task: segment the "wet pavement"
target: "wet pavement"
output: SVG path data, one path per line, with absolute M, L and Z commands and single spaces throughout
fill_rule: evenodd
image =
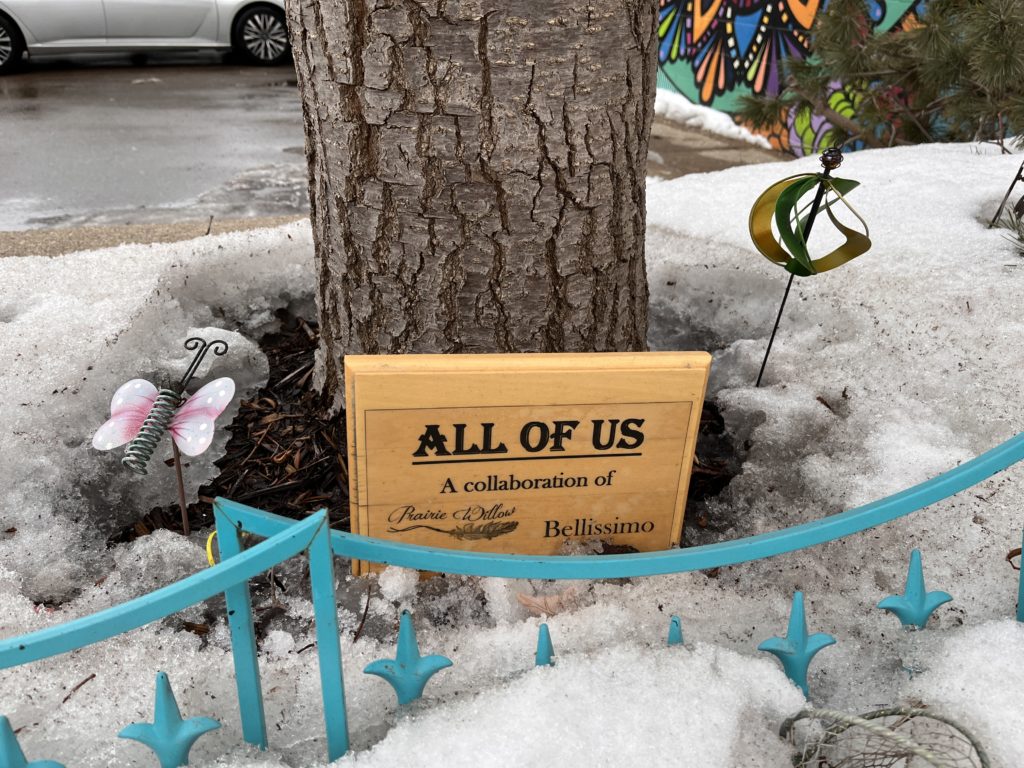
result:
M 116 225 L 227 217 L 301 214 L 307 211 L 302 119 L 292 66 L 263 68 L 226 64 L 221 54 L 152 58 L 147 66 L 134 66 L 128 57 L 34 64 L 24 72 L 0 78 L 0 161 L 4 183 L 0 189 L 0 230 L 92 224 Z
M 793 159 L 781 153 L 746 142 L 702 131 L 657 117 L 651 129 L 647 172 L 649 176 L 669 179 L 688 174 L 716 171 L 735 166 Z
M 23 71 L 0 80 L 0 256 L 59 253 L 126 242 L 163 242 L 204 235 L 213 216 L 212 232 L 271 224 L 308 214 L 302 119 L 292 65 L 267 68 L 238 65 L 220 53 L 151 55 L 144 58 L 115 55 L 36 60 Z M 657 119 L 652 131 L 648 175 L 662 178 L 784 158 L 755 146 Z

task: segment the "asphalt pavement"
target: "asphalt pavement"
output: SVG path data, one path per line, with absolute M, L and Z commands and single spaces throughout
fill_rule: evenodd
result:
M 36 61 L 20 72 L 0 79 L 0 256 L 50 255 L 129 242 L 167 242 L 225 230 L 272 225 L 308 214 L 303 127 L 294 71 L 290 65 L 267 68 L 243 66 L 219 53 L 138 56 L 110 55 Z M 664 178 L 783 158 L 764 149 L 657 119 L 652 134 L 648 174 Z
M 0 230 L 174 222 L 184 219 L 231 218 L 305 213 L 307 208 L 302 119 L 292 66 L 264 68 L 227 64 L 221 54 L 153 58 L 140 67 L 128 56 L 54 61 L 31 65 L 23 72 L 0 78 L 0 166 L 3 170 L 0 194 Z

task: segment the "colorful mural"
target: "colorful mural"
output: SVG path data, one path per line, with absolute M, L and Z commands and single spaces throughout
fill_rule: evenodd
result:
M 659 87 L 675 90 L 693 101 L 728 113 L 736 110 L 741 94 L 777 95 L 783 86 L 785 62 L 791 58 L 804 58 L 810 54 L 809 31 L 817 14 L 827 8 L 828 0 L 660 0 L 659 29 Z M 831 145 L 831 127 L 827 121 L 805 109 L 792 111 L 776 129 L 766 134 L 775 147 L 798 155 L 815 154 L 823 147 Z M 869 15 L 876 34 L 914 23 L 923 10 L 926 0 L 868 0 Z M 836 81 L 829 106 L 841 114 L 855 114 L 858 99 Z

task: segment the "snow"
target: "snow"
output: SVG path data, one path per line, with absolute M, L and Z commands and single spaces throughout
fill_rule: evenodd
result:
M 810 629 L 838 637 L 811 665 L 812 703 L 855 712 L 917 700 L 964 722 L 1002 768 L 1024 764 L 1023 627 L 1012 620 L 1018 580 L 1004 555 L 1021 540 L 1022 468 L 1018 467 L 906 519 L 815 549 L 711 572 L 624 581 L 578 583 L 565 611 L 547 619 L 556 651 L 555 668 L 532 667 L 539 619 L 515 598 L 571 586 L 457 577 L 424 581 L 397 568 L 367 580 L 349 578 L 339 563 L 339 614 L 353 749 L 341 765 L 683 765 L 707 768 L 790 765 L 777 726 L 805 704 L 773 659 L 755 651 L 758 642 L 785 631 L 793 590 L 805 591 Z M 652 348 L 711 349 L 715 356 L 710 390 L 737 445 L 745 447 L 743 471 L 708 509 L 709 528 L 689 527 L 688 544 L 729 539 L 820 518 L 922 481 L 1013 436 L 1024 422 L 1019 382 L 1024 326 L 1019 307 L 1024 264 L 998 230 L 984 228 L 1020 161 L 973 144 L 865 151 L 848 157 L 838 175 L 862 181 L 849 200 L 872 226 L 873 249 L 844 268 L 795 282 L 761 389 L 752 387 L 788 275 L 753 251 L 746 229 L 747 212 L 758 193 L 782 175 L 815 169 L 814 159 L 739 168 L 651 184 L 647 193 Z M 101 610 L 205 567 L 204 530 L 187 539 L 164 531 L 107 549 L 106 536 L 125 522 L 126 511 L 173 498 L 173 474 L 156 461 L 150 477 L 137 479 L 88 442 L 107 415 L 110 395 L 125 379 L 178 374 L 187 362 L 180 342 L 190 333 L 228 338 L 233 350 L 199 377 L 233 376 L 244 398 L 267 374 L 253 339 L 273 325 L 275 308 L 308 302 L 314 288 L 308 222 L 272 230 L 208 237 L 174 246 L 131 246 L 52 259 L 30 257 L 0 260 L 0 390 L 8 429 L 0 433 L 0 466 L 8 486 L 1 507 L 0 546 L 0 636 L 9 637 Z M 309 597 L 299 560 L 280 567 L 282 618 L 269 619 L 260 657 L 272 749 L 262 755 L 242 743 L 223 608 L 216 602 L 77 652 L 0 673 L 0 711 L 11 719 L 29 759 L 52 759 L 87 768 L 152 764 L 145 747 L 114 737 L 123 724 L 151 718 L 154 674 L 167 670 L 185 716 L 217 716 L 225 726 L 196 743 L 193 766 L 322 766 L 324 739 Z M 414 612 L 421 651 L 448 655 L 456 664 L 433 678 L 424 699 L 400 712 L 385 681 L 361 673 L 370 660 L 392 656 L 400 609 Z M 902 589 L 910 549 L 922 548 L 927 586 L 954 594 L 923 632 L 905 632 L 876 602 Z M 190 489 L 211 473 L 222 442 L 188 469 Z M 664 647 L 671 614 L 681 615 L 687 647 Z M 182 620 L 214 623 L 204 637 L 182 630 Z M 828 247 L 827 227 L 819 227 L 811 245 Z
M 515 755 L 514 765 L 578 765 L 619 766 L 626 762 L 637 765 L 719 766 L 760 766 L 766 758 L 785 765 L 786 749 L 774 734 L 776 722 L 801 705 L 802 696 L 778 677 L 777 670 L 764 659 L 753 659 L 703 643 L 690 651 L 625 644 L 590 654 L 571 656 L 554 667 L 533 669 L 504 685 L 443 708 L 437 708 L 399 722 L 384 741 L 365 754 L 348 761 L 357 766 L 477 766 L 484 755 Z M 423 732 L 445 735 L 423 743 Z M 628 743 L 630 752 L 626 760 L 622 748 Z
M 388 567 L 380 575 L 378 581 L 378 587 L 383 598 L 392 601 L 400 601 L 414 597 L 419 579 L 419 574 L 415 570 L 396 567 Z
M 693 103 L 681 94 L 667 89 L 656 89 L 655 114 L 664 119 L 725 137 L 750 143 L 768 149 L 772 148 L 767 139 L 736 123 L 730 115 L 703 105 Z
M 1024 751 L 1024 730 L 1020 726 L 1021 705 L 1019 693 L 1024 685 L 1024 671 L 1020 663 L 1024 649 L 1024 625 L 1014 621 L 992 621 L 973 627 L 943 640 L 930 656 L 931 672 L 908 685 L 908 694 L 920 697 L 939 710 L 963 723 L 984 746 L 996 765 L 1019 765 Z
M 267 364 L 251 336 L 273 322 L 273 309 L 309 295 L 309 226 L 292 225 L 277 231 L 208 238 L 172 245 L 130 246 L 53 258 L 29 257 L 7 259 L 0 263 L 0 402 L 4 403 L 5 430 L 0 433 L 0 467 L 10 490 L 2 505 L 3 529 L 17 528 L 15 535 L 0 535 L 0 562 L 22 574 L 29 595 L 40 601 L 64 600 L 71 585 L 107 570 L 103 539 L 128 522 L 118 508 L 145 509 L 175 497 L 174 474 L 159 463 L 171 451 L 165 440 L 147 478 L 120 470 L 120 450 L 100 454 L 89 447 L 92 435 L 108 416 L 111 396 L 119 385 L 136 376 L 167 384 L 181 376 L 193 355 L 181 346 L 188 336 L 225 339 L 232 349 L 221 359 L 209 354 L 196 381 L 227 374 L 238 386 L 235 402 L 219 419 L 227 424 L 237 410 L 238 400 L 266 379 Z M 191 462 L 185 477 L 190 495 L 214 473 L 212 461 L 222 455 L 227 433 L 220 429 L 211 450 Z M 55 514 L 63 523 L 54 527 Z

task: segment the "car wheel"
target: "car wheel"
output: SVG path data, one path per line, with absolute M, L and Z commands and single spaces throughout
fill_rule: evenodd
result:
M 236 51 L 243 59 L 252 64 L 271 65 L 282 63 L 288 57 L 290 50 L 285 15 L 279 9 L 263 6 L 246 8 L 235 20 L 233 38 L 233 44 Z
M 9 19 L 4 16 L 0 15 L 0 74 L 5 74 L 14 70 L 21 64 L 25 48 L 21 34 L 16 25 Z

